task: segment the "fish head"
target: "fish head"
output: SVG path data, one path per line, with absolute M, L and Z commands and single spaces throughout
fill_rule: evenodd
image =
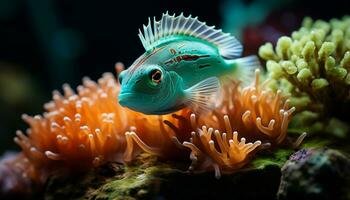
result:
M 178 77 L 174 77 L 171 73 L 163 69 L 160 65 L 152 64 L 147 64 L 140 67 L 135 71 L 131 73 L 130 71 L 126 70 L 120 74 L 119 80 L 121 84 L 121 90 L 118 99 L 121 106 L 127 107 L 135 111 L 144 113 L 145 114 L 163 114 L 171 112 L 177 101 L 177 97 L 181 91 Z

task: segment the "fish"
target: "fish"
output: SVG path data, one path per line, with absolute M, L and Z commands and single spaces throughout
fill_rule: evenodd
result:
M 185 107 L 189 107 L 196 112 L 209 111 L 214 109 L 222 94 L 222 85 L 228 80 L 239 80 L 244 83 L 250 81 L 254 76 L 255 68 L 260 66 L 258 58 L 254 55 L 246 57 L 240 58 L 243 48 L 240 42 L 233 36 L 229 33 L 225 33 L 220 29 L 215 29 L 215 26 L 209 26 L 204 22 L 199 21 L 197 17 L 190 16 L 186 17 L 182 13 L 177 16 L 175 14 L 171 15 L 167 12 L 162 14 L 161 20 L 152 19 L 148 18 L 148 24 L 143 26 L 143 32 L 139 29 L 139 37 L 144 48 L 145 52 L 134 61 L 132 65 L 120 73 L 118 78 L 121 86 L 120 92 L 118 98 L 119 104 L 132 110 L 149 115 L 157 115 L 168 114 L 179 110 Z

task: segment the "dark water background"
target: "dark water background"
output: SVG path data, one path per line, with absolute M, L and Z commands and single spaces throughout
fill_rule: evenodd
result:
M 68 83 L 75 87 L 80 84 L 82 76 L 88 76 L 95 80 L 99 78 L 103 72 L 114 72 L 114 64 L 118 61 L 124 62 L 126 66 L 130 65 L 144 50 L 137 36 L 138 30 L 147 21 L 147 17 L 157 16 L 158 20 L 166 10 L 177 13 L 184 12 L 186 16 L 191 14 L 210 25 L 214 25 L 234 34 L 243 42 L 246 54 L 256 53 L 259 46 L 267 41 L 274 41 L 282 35 L 287 35 L 299 27 L 303 17 L 308 16 L 327 20 L 334 17 L 340 17 L 346 14 L 350 15 L 350 0 L 321 1 L 289 0 L 284 1 L 272 0 L 255 0 L 248 1 L 230 0 L 210 0 L 206 1 L 172 0 L 140 1 L 130 0 L 124 1 L 48 0 L 0 0 L 0 145 L 0 154 L 8 149 L 18 150 L 12 139 L 17 129 L 25 130 L 27 126 L 21 119 L 21 113 L 38 114 L 43 112 L 42 104 L 51 99 L 51 90 L 60 89 L 63 83 Z

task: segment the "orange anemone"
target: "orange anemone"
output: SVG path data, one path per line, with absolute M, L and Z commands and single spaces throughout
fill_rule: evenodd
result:
M 162 124 L 163 119 L 172 120 L 171 116 L 147 116 L 127 109 L 120 106 L 117 99 L 120 88 L 120 86 L 115 77 L 111 73 L 106 73 L 97 83 L 87 78 L 83 78 L 83 86 L 78 86 L 76 94 L 66 83 L 63 87 L 64 94 L 63 95 L 56 91 L 53 92 L 53 100 L 45 105 L 46 111 L 43 116 L 38 116 L 31 117 L 27 115 L 23 115 L 23 119 L 31 126 L 25 134 L 18 130 L 15 142 L 20 145 L 26 157 L 39 168 L 48 168 L 62 166 L 66 168 L 75 168 L 79 169 L 83 167 L 87 169 L 92 166 L 98 166 L 109 161 L 126 162 L 131 161 L 140 151 L 139 145 L 142 150 L 158 155 L 162 155 L 165 146 L 169 149 L 174 148 L 171 152 L 176 152 L 175 146 L 168 135 L 172 133 Z M 123 67 L 120 64 L 116 66 L 119 73 Z M 143 145 L 145 141 L 153 147 L 149 148 Z M 134 133 L 139 131 L 138 136 Z M 133 145 L 135 140 L 137 145 Z
M 267 87 L 268 80 L 260 84 L 260 71 L 257 69 L 255 73 L 255 80 L 250 86 L 240 87 L 238 83 L 233 83 L 224 88 L 224 97 L 221 104 L 209 115 L 203 116 L 199 116 L 198 123 L 207 125 L 216 129 L 224 129 L 225 127 L 229 127 L 229 131 L 233 130 L 238 132 L 249 141 L 258 140 L 271 143 L 272 146 L 277 146 L 283 143 L 287 135 L 287 130 L 292 114 L 295 110 L 295 107 L 289 108 L 289 100 L 278 91 L 276 94 Z
M 181 126 L 177 126 L 169 121 L 165 122 L 173 129 L 175 133 L 179 133 L 183 130 L 189 131 L 189 127 L 191 127 L 191 138 L 187 141 L 182 140 L 182 145 L 191 149 L 191 156 L 192 164 L 190 169 L 205 170 L 215 170 L 216 177 L 220 177 L 221 171 L 226 172 L 232 172 L 237 170 L 248 163 L 250 157 L 262 143 L 264 148 L 271 146 L 275 147 L 284 143 L 286 137 L 288 124 L 295 107 L 289 108 L 287 98 L 282 96 L 280 92 L 274 93 L 266 87 L 267 80 L 263 84 L 259 84 L 260 74 L 259 70 L 256 70 L 254 84 L 241 88 L 238 83 L 233 82 L 225 86 L 224 88 L 222 101 L 215 110 L 205 114 L 187 116 L 187 124 L 182 122 Z M 298 143 L 303 139 L 301 138 Z

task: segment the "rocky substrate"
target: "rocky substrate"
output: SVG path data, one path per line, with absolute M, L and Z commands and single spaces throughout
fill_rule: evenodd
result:
M 300 150 L 292 155 L 292 150 L 280 149 L 272 154 L 260 155 L 246 169 L 236 173 L 223 175 L 220 179 L 216 179 L 213 172 L 197 173 L 188 173 L 184 164 L 161 162 L 157 158 L 144 154 L 139 157 L 132 165 L 127 166 L 116 163 L 110 163 L 102 167 L 93 170 L 83 175 L 69 175 L 65 174 L 53 176 L 48 182 L 45 191 L 45 199 L 93 199 L 97 200 L 116 199 L 187 199 L 259 199 L 327 199 L 331 197 L 338 199 L 349 199 L 348 185 L 350 174 L 350 159 L 338 151 L 324 148 L 310 148 Z

